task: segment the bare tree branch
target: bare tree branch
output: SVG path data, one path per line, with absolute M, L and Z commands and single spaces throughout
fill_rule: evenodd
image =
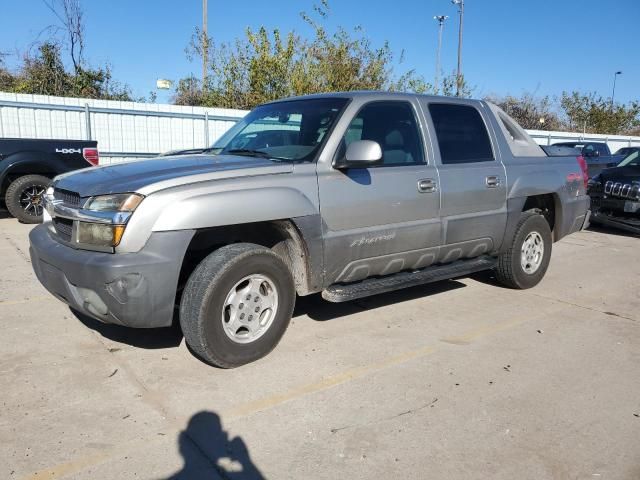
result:
M 63 27 L 65 33 L 74 69 L 77 73 L 83 67 L 84 63 L 84 13 L 79 0 L 43 0 L 43 2 L 56 17 Z

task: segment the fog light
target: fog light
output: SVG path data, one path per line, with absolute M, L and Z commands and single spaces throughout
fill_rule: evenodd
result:
M 78 222 L 77 229 L 77 242 L 82 244 L 112 247 L 118 246 L 124 233 L 125 227 L 124 225 L 113 225 L 94 223 L 82 222 Z
M 108 313 L 108 308 L 106 305 L 98 295 L 97 293 L 89 289 L 81 288 L 77 288 L 78 292 L 82 298 L 83 302 L 83 306 L 86 310 L 95 315 L 100 316 L 106 316 Z

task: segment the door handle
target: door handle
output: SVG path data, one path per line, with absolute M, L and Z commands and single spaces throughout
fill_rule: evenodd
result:
M 437 189 L 437 185 L 435 180 L 430 178 L 426 179 L 423 179 L 418 181 L 418 191 L 421 193 L 431 193 L 436 191 Z
M 499 186 L 500 184 L 500 178 L 497 176 L 487 176 L 485 180 L 486 182 L 486 187 L 489 188 L 495 188 Z

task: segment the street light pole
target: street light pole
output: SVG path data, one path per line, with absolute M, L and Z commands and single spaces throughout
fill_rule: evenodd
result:
M 203 0 L 202 7 L 203 22 L 202 41 L 202 56 L 203 60 L 202 71 L 202 84 L 203 90 L 205 89 L 207 77 L 208 46 L 208 0 Z
M 438 16 L 434 16 L 434 19 L 438 21 L 439 25 L 438 44 L 437 50 L 436 65 L 435 79 L 434 86 L 434 93 L 437 94 L 439 93 L 439 87 L 440 79 L 439 79 L 441 68 L 441 56 L 442 38 L 444 23 L 448 16 L 440 15 Z
M 459 27 L 458 50 L 457 64 L 456 87 L 456 96 L 460 96 L 461 85 L 462 81 L 462 53 L 463 31 L 464 4 L 464 0 L 451 0 L 453 4 L 458 6 L 459 18 Z
M 616 79 L 618 75 L 622 74 L 622 71 L 616 71 L 614 74 L 613 87 L 611 101 L 611 110 L 613 110 L 614 104 L 615 89 L 616 83 Z

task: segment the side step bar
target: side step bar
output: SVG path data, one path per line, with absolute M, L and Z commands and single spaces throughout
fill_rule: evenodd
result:
M 458 277 L 485 270 L 494 268 L 498 262 L 494 257 L 482 256 L 468 260 L 460 260 L 449 264 L 427 268 L 420 270 L 399 273 L 382 277 L 376 277 L 349 284 L 335 284 L 330 286 L 322 292 L 322 296 L 325 300 L 336 303 L 344 302 L 405 288 Z

